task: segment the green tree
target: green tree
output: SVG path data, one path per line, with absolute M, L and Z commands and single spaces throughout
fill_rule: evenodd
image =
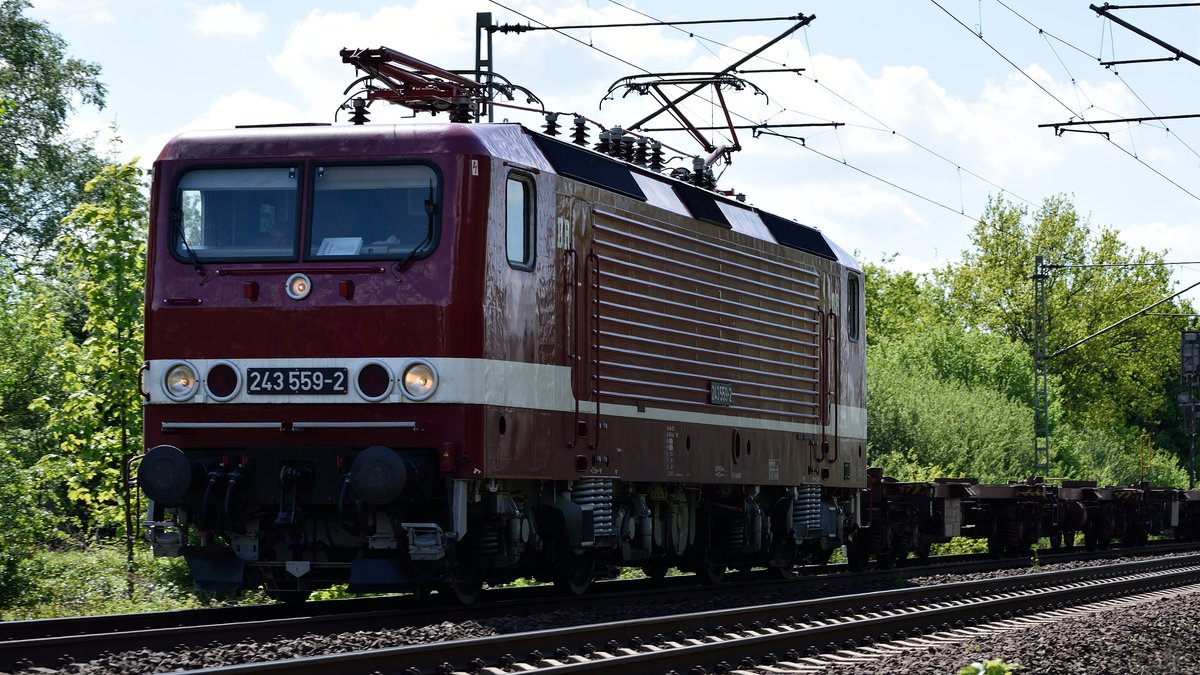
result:
M 85 181 L 96 173 L 102 163 L 87 141 L 69 139 L 64 133 L 65 123 L 76 104 L 103 106 L 106 91 L 98 79 L 100 66 L 65 56 L 66 43 L 44 24 L 25 17 L 23 11 L 31 5 L 25 0 L 0 0 L 0 101 L 5 111 L 0 117 L 0 259 L 26 262 L 39 261 L 58 235 L 61 221 L 80 199 Z
M 43 501 L 38 501 L 35 476 L 4 439 L 0 436 L 0 503 L 4 504 L 0 511 L 0 596 L 0 608 L 5 608 L 24 591 L 29 581 L 20 572 L 20 564 L 30 557 L 36 545 L 43 538 L 48 526 L 55 520 Z
M 128 163 L 107 165 L 86 187 L 91 202 L 78 205 L 65 220 L 58 259 L 63 281 L 77 293 L 77 300 L 86 310 L 83 341 L 63 343 L 57 356 L 62 388 L 67 392 L 61 404 L 51 408 L 49 395 L 40 399 L 40 406 L 49 412 L 49 427 L 58 442 L 59 460 L 53 467 L 65 482 L 67 499 L 80 506 L 80 514 L 106 526 L 117 523 L 122 462 L 136 444 L 141 432 L 141 401 L 135 378 L 141 363 L 147 207 L 143 191 L 143 175 L 135 160 Z
M 868 345 L 885 338 L 902 337 L 916 333 L 928 326 L 944 323 L 949 320 L 944 311 L 940 291 L 927 276 L 906 270 L 893 270 L 887 266 L 894 261 L 895 256 L 887 257 L 880 263 L 867 263 L 863 264 L 866 325 Z
M 71 338 L 61 324 L 62 309 L 48 285 L 39 279 L 15 274 L 10 270 L 0 272 L 0 437 L 6 441 L 7 451 L 26 465 L 32 464 L 43 454 L 49 451 L 48 436 L 45 431 L 47 415 L 30 407 L 41 396 L 50 395 L 56 406 L 62 398 L 48 393 L 58 391 L 61 380 L 55 359 L 59 347 Z
M 968 328 L 1010 337 L 1032 354 L 1034 307 L 1032 280 L 1035 256 L 1042 255 L 1046 263 L 1065 266 L 1051 272 L 1047 293 L 1048 347 L 1053 353 L 1173 293 L 1173 280 L 1161 253 L 1125 246 L 1111 228 L 1093 229 L 1063 196 L 1047 198 L 1035 213 L 1000 199 L 992 200 L 970 236 L 974 248 L 964 252 L 962 260 L 937 271 L 936 280 L 945 288 L 948 310 Z M 1071 421 L 1083 426 L 1161 429 L 1175 417 L 1172 395 L 1178 375 L 1179 332 L 1187 324 L 1182 318 L 1142 317 L 1049 360 L 1049 371 L 1061 378 L 1063 407 Z M 1163 313 L 1188 311 L 1186 304 L 1164 304 Z
M 0 505 L 0 599 L 0 608 L 5 607 L 25 590 L 31 580 L 22 571 L 22 561 L 27 560 L 37 545 L 59 530 L 59 491 L 47 488 L 44 459 L 57 456 L 53 435 L 47 432 L 48 412 L 32 410 L 31 406 L 41 394 L 60 404 L 63 398 L 59 393 L 60 376 L 56 358 L 60 347 L 71 339 L 58 320 L 61 315 L 47 286 L 42 280 L 13 274 L 11 270 L 0 272 Z

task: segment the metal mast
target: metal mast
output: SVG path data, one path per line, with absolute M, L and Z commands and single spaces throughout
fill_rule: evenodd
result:
M 476 23 L 476 51 L 475 78 L 476 82 L 490 87 L 492 83 L 493 63 L 492 24 L 492 14 L 488 12 L 478 12 Z M 489 99 L 486 103 L 489 124 L 494 121 L 494 112 Z M 475 121 L 480 123 L 482 115 L 482 109 L 478 109 L 475 115 Z
M 1035 296 L 1034 327 L 1034 410 L 1035 418 L 1034 471 L 1044 476 L 1049 475 L 1050 463 L 1050 437 L 1048 391 L 1047 315 L 1046 286 L 1049 276 L 1048 271 L 1044 265 L 1042 256 L 1038 255 L 1035 260 L 1035 271 L 1033 276 Z
M 1183 383 L 1183 389 L 1178 399 L 1184 415 L 1187 435 L 1189 439 L 1189 489 L 1195 489 L 1195 441 L 1197 433 L 1197 390 L 1200 386 L 1200 331 L 1186 330 L 1181 333 L 1181 372 Z

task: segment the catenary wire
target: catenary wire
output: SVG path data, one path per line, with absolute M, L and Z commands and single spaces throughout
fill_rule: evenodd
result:
M 956 16 L 944 7 L 936 0 L 929 0 L 937 7 L 962 27 L 970 32 L 1013 68 L 1070 113 L 1072 117 L 1078 117 L 1081 121 L 1086 121 L 1081 113 L 1077 112 L 1051 92 L 1023 69 L 1018 66 L 1006 55 L 984 38 L 973 31 Z M 1179 183 L 1146 162 L 1138 156 L 1106 136 L 1106 141 L 1178 189 L 1199 202 L 1200 197 Z M 1103 134 L 1093 126 L 1092 131 Z
M 958 172 L 963 172 L 988 185 L 1024 203 L 1032 205 L 1032 201 L 967 168 L 907 135 L 897 130 L 817 80 L 802 73 L 797 73 L 802 77 L 878 124 L 882 127 L 882 131 L 898 137 L 930 155 L 953 167 Z M 675 30 L 701 42 L 707 42 L 745 55 L 746 51 L 714 39 L 671 25 Z M 628 6 L 617 0 L 608 0 L 610 3 L 651 20 L 663 23 L 660 19 L 640 10 Z M 781 105 L 779 110 L 827 121 L 819 117 L 791 109 Z M 780 67 L 787 67 L 787 63 L 781 63 L 760 55 L 759 59 Z M 846 126 L 867 129 L 872 127 L 847 123 Z M 805 48 L 811 60 L 811 48 Z M 868 172 L 861 171 L 867 176 L 876 177 Z M 737 115 L 748 121 L 753 121 L 741 115 Z M 880 179 L 883 183 L 893 185 L 887 181 Z M 849 166 L 848 162 L 839 162 Z

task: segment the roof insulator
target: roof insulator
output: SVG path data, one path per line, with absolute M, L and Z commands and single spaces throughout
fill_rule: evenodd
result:
M 588 139 L 587 128 L 587 120 L 581 115 L 575 115 L 572 133 L 572 141 L 575 144 L 586 148 Z

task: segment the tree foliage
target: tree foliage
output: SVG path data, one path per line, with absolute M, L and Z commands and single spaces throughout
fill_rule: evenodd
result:
M 888 474 L 906 480 L 926 479 L 925 474 L 950 477 L 970 476 L 986 481 L 1002 481 L 1027 475 L 1032 462 L 1032 413 L 1029 407 L 983 384 L 972 384 L 952 376 L 946 377 L 935 368 L 911 367 L 918 348 L 903 341 L 871 348 L 868 357 L 869 386 L 868 391 L 868 452 L 873 461 L 883 466 Z
M 1033 352 L 1034 298 L 1032 280 L 1035 257 L 1041 255 L 1047 264 L 1068 266 L 1052 270 L 1047 287 L 1047 346 L 1052 354 L 1174 293 L 1174 283 L 1162 253 L 1127 247 L 1110 228 L 1093 229 L 1063 196 L 1047 198 L 1035 214 L 1000 199 L 992 200 L 970 236 L 974 248 L 964 252 L 962 260 L 936 272 L 937 281 L 945 288 L 949 312 L 967 328 L 1004 335 Z M 1179 333 L 1187 321 L 1180 318 L 1144 316 L 1049 359 L 1049 370 L 1062 379 L 1063 406 L 1078 423 L 1104 426 L 1125 425 L 1159 430 L 1174 417 L 1173 387 L 1178 378 Z M 1191 311 L 1183 302 L 1163 305 L 1163 314 Z
M 1092 229 L 1063 196 L 1048 198 L 1035 212 L 993 199 L 971 234 L 972 247 L 956 262 L 927 275 L 889 269 L 886 263 L 865 265 L 868 326 L 868 434 L 873 460 L 898 477 L 916 479 L 926 475 L 973 475 L 987 481 L 1020 478 L 1031 472 L 1033 439 L 1033 275 L 1035 255 L 1056 266 L 1050 279 L 1047 306 L 1050 352 L 1063 348 L 1173 293 L 1173 281 L 1161 253 L 1126 247 L 1110 228 Z M 1188 484 L 1171 449 L 1180 450 L 1175 395 L 1179 373 L 1179 330 L 1187 325 L 1181 318 L 1142 316 L 1049 360 L 1052 440 L 1052 475 L 1118 485 L 1141 480 L 1172 485 Z M 1163 313 L 1191 312 L 1186 302 L 1163 305 Z
M 103 106 L 106 90 L 99 80 L 100 66 L 66 56 L 66 43 L 43 23 L 26 18 L 22 12 L 31 5 L 25 0 L 0 0 L 0 104 L 4 112 L 0 116 L 0 259 L 38 262 L 58 236 L 60 222 L 80 199 L 84 183 L 94 175 L 102 163 L 87 141 L 69 139 L 64 132 L 68 117 L 77 104 Z
M 919 332 L 928 326 L 941 324 L 950 320 L 942 314 L 942 303 L 939 291 L 926 276 L 907 270 L 894 270 L 887 266 L 896 258 L 892 256 L 879 263 L 867 263 L 863 265 L 867 341 L 869 345 L 880 339 L 909 335 Z
M 146 201 L 142 191 L 142 171 L 135 161 L 107 166 L 85 186 L 92 201 L 78 205 L 64 222 L 65 230 L 58 243 L 58 266 L 64 286 L 74 292 L 87 317 L 83 325 L 84 339 L 61 343 L 57 358 L 60 368 L 62 402 L 52 406 L 50 397 L 43 397 L 33 407 L 48 412 L 48 427 L 58 444 L 60 462 L 55 463 L 66 483 L 66 498 L 80 507 L 81 516 L 88 516 L 104 525 L 116 524 L 122 464 L 134 447 L 140 447 L 141 401 L 135 379 L 141 362 L 142 326 L 142 283 L 145 275 Z

